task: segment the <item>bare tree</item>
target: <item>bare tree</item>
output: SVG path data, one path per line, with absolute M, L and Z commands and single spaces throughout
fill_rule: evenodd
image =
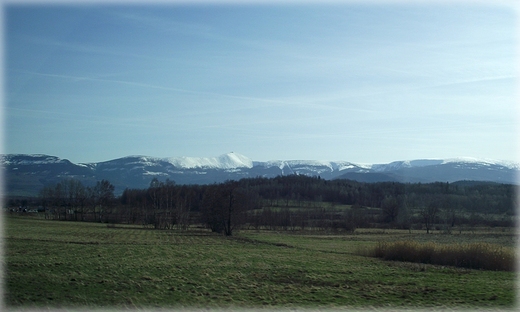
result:
M 78 219 L 78 213 L 80 213 L 80 207 L 81 211 L 82 220 L 83 216 L 83 210 L 86 199 L 86 193 L 84 185 L 79 180 L 73 179 L 68 179 L 61 182 L 67 195 L 67 205 L 68 209 L 67 214 L 74 214 L 74 220 L 77 221 Z
M 422 218 L 423 222 L 425 225 L 427 233 L 430 233 L 430 229 L 431 229 L 435 221 L 436 216 L 439 211 L 439 208 L 438 203 L 434 202 L 436 201 L 432 201 L 427 205 L 425 206 L 420 209 L 419 213 Z
M 98 181 L 93 189 L 93 196 L 94 202 L 98 209 L 98 218 L 97 218 L 99 222 L 103 222 L 103 217 L 107 218 L 105 215 L 110 207 L 114 198 L 114 191 L 115 187 L 107 180 L 101 180 L 103 181 Z
M 176 213 L 177 223 L 178 228 L 182 230 L 187 230 L 189 226 L 190 222 L 190 212 L 192 208 L 192 204 L 196 196 L 195 191 L 191 188 L 183 186 L 179 191 L 177 195 Z
M 399 204 L 396 198 L 392 197 L 386 197 L 381 203 L 381 208 L 383 212 L 385 221 L 391 223 L 393 223 L 397 218 L 399 211 Z
M 247 206 L 247 192 L 243 189 L 239 187 L 239 183 L 236 181 L 227 181 L 221 184 L 209 186 L 204 193 L 203 204 L 203 215 L 204 221 L 211 230 L 219 233 L 223 233 L 227 236 L 231 236 L 234 230 L 244 223 L 245 216 L 245 206 Z

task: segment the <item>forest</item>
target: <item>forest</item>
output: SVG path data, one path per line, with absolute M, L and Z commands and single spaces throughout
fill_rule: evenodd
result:
M 195 226 L 208 228 L 212 231 L 229 236 L 241 228 L 261 230 L 351 232 L 358 228 L 391 228 L 424 230 L 428 233 L 434 230 L 450 233 L 480 225 L 495 227 L 511 227 L 515 225 L 516 189 L 515 185 L 482 182 L 464 181 L 449 183 L 399 183 L 393 182 L 365 183 L 348 180 L 331 180 L 300 175 L 291 175 L 272 178 L 250 178 L 209 185 L 180 185 L 171 180 L 161 181 L 154 177 L 147 189 L 125 189 L 120 196 L 114 196 L 114 186 L 107 180 L 98 181 L 95 185 L 86 186 L 76 179 L 67 179 L 55 184 L 44 187 L 37 198 L 8 198 L 8 205 L 12 213 L 35 213 L 44 214 L 46 219 L 77 221 L 101 222 L 109 224 L 136 224 L 157 229 L 174 229 L 186 230 Z

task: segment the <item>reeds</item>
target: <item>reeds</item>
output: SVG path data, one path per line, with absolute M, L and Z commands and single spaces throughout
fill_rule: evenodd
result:
M 378 257 L 387 260 L 411 262 L 440 265 L 452 266 L 475 269 L 502 271 L 515 271 L 515 254 L 514 249 L 487 243 L 444 244 L 440 244 L 431 242 L 422 243 L 411 241 L 398 241 L 396 242 L 380 242 L 366 253 L 367 256 Z

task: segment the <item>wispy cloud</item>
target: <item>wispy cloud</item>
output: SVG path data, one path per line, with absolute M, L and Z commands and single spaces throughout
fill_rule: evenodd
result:
M 136 25 L 142 25 L 150 28 L 155 31 L 166 32 L 172 32 L 185 35 L 194 36 L 199 36 L 209 38 L 215 38 L 214 28 L 206 24 L 191 22 L 183 22 L 170 18 L 166 18 L 159 16 L 156 14 L 148 14 L 146 10 L 140 11 L 138 14 L 131 11 L 123 10 L 107 10 L 102 13 L 112 16 L 126 24 L 129 23 L 132 27 L 136 27 Z
M 106 44 L 102 45 L 93 43 L 92 42 L 86 43 L 75 42 L 71 40 L 68 41 L 55 39 L 46 37 L 40 37 L 25 35 L 18 35 L 19 39 L 24 41 L 26 44 L 30 44 L 38 46 L 46 46 L 57 50 L 58 51 L 68 51 L 77 53 L 105 55 L 117 57 L 132 58 L 167 62 L 172 61 L 172 58 L 162 57 L 157 55 L 140 53 L 133 53 L 123 47 L 107 45 Z
M 98 78 L 98 77 L 77 76 L 69 75 L 45 73 L 34 72 L 19 70 L 17 71 L 21 73 L 39 76 L 49 77 L 68 80 L 72 82 L 89 81 L 106 83 L 110 83 L 153 89 L 163 90 L 183 93 L 198 94 L 236 99 L 263 102 L 277 104 L 283 104 L 283 101 L 265 98 L 241 96 L 226 94 L 211 92 L 185 89 L 145 83 L 122 80 Z

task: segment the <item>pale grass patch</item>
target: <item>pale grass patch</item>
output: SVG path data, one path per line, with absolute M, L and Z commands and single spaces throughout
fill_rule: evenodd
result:
M 479 269 L 501 271 L 515 271 L 515 252 L 513 248 L 487 243 L 442 244 L 431 242 L 426 242 L 422 243 L 414 241 L 398 241 L 394 242 L 380 242 L 371 248 L 358 249 L 358 253 L 362 255 L 381 258 L 386 260 L 410 262 L 460 267 L 474 269 Z

